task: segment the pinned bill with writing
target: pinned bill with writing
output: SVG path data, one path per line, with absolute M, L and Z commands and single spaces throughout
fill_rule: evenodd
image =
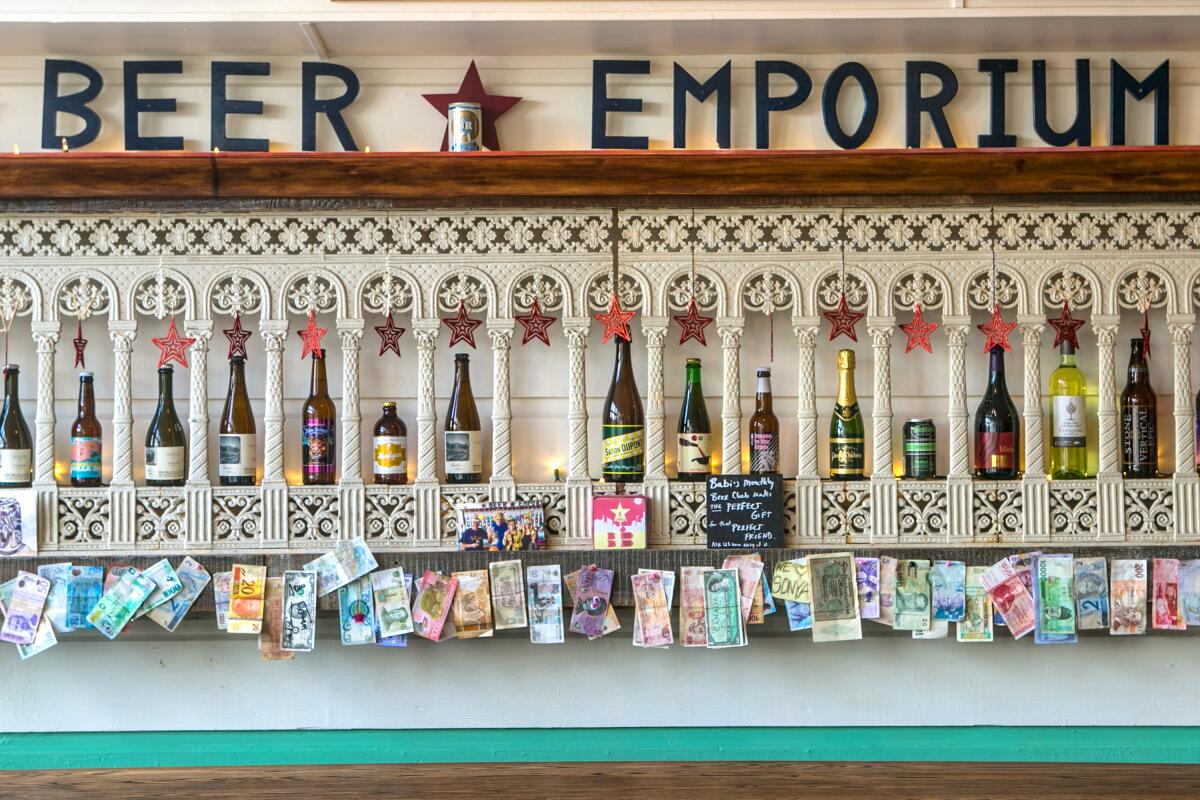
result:
M 233 564 L 232 583 L 228 622 L 228 633 L 258 635 L 262 630 L 263 604 L 267 566 Z
M 847 552 L 808 555 L 807 560 L 809 569 L 813 619 L 812 634 L 814 642 L 857 640 L 862 638 L 861 623 L 858 613 L 857 600 L 856 572 L 853 555 Z
M 719 649 L 743 646 L 748 644 L 742 613 L 743 605 L 740 596 L 740 579 L 737 569 L 719 569 L 707 572 L 704 577 L 706 628 L 707 648 L 712 649 Z
M 764 566 L 760 556 L 754 559 L 754 554 L 727 556 L 722 565 L 722 569 L 735 569 L 739 577 L 739 594 L 741 605 L 742 621 L 751 624 L 759 624 L 763 622 L 762 612 L 762 597 L 760 584 L 762 580 Z M 758 613 L 754 613 L 757 605 Z
M 571 632 L 585 635 L 590 641 L 604 636 L 606 627 L 605 620 L 610 607 L 610 599 L 615 575 L 614 571 L 592 564 L 581 568 L 576 588 L 575 599 L 569 628 Z
M 378 568 L 378 564 L 363 537 L 338 542 L 333 550 L 303 565 L 302 570 L 316 572 L 318 576 L 318 596 L 323 597 Z
M 168 601 L 153 609 L 147 616 L 169 632 L 174 632 L 211 580 L 211 576 L 203 566 L 189 556 L 184 558 L 176 572 L 182 590 Z
M 1153 613 L 1152 620 L 1154 629 L 1163 630 L 1183 630 L 1187 627 L 1184 621 L 1181 606 L 1179 601 L 1180 563 L 1179 559 L 1163 558 L 1154 558 L 1153 563 Z
M 267 661 L 294 660 L 294 652 L 282 648 L 283 622 L 283 611 L 285 592 L 285 577 L 273 577 L 266 580 L 264 595 L 264 612 L 262 629 L 259 635 L 258 644 L 261 660 Z
M 19 656 L 24 661 L 56 645 L 58 641 L 54 628 L 43 608 L 43 614 L 37 625 L 32 644 L 16 644 Z M 18 576 L 0 586 L 0 615 L 7 616 L 9 607 L 13 600 L 13 594 L 21 580 Z
M 771 583 L 773 596 L 786 601 L 808 602 L 808 579 L 807 566 L 802 558 L 779 562 L 774 566 Z
M 1146 629 L 1147 583 L 1147 562 L 1143 559 L 1114 559 L 1111 564 L 1111 575 L 1110 598 L 1112 605 L 1110 635 L 1137 635 L 1144 634 Z
M 488 565 L 495 630 L 502 630 L 525 627 L 528 623 L 526 608 L 525 585 L 521 560 L 494 561 Z
M 957 623 L 956 637 L 958 642 L 990 642 L 994 640 L 993 613 L 991 601 L 982 583 L 982 576 L 988 567 L 978 566 L 969 566 L 966 571 L 965 586 L 965 612 L 963 620 Z
M 668 620 L 673 607 L 673 598 L 675 582 L 675 572 L 666 570 L 659 570 L 662 580 Z M 645 644 L 641 629 L 641 621 L 639 616 L 636 612 L 636 602 L 633 629 L 633 645 L 639 647 L 656 646 Z M 656 571 L 642 568 L 638 570 L 638 575 Z M 656 645 L 664 648 L 670 645 Z
M 526 571 L 530 636 L 531 642 L 535 644 L 551 644 L 564 642 L 564 619 L 562 605 L 562 584 L 561 569 L 559 565 L 530 565 Z
M 103 595 L 88 616 L 87 621 L 102 634 L 110 640 L 115 639 L 131 620 L 138 609 L 156 588 L 156 584 L 134 568 L 130 567 L 121 571 L 120 575 Z
M 373 644 L 376 639 L 375 632 L 374 605 L 370 576 L 362 576 L 338 588 L 338 599 L 341 643 L 347 646 Z
M 299 570 L 289 570 L 284 573 L 281 631 L 280 635 L 281 649 L 290 652 L 311 652 L 315 647 L 315 630 L 317 606 L 317 576 L 315 572 Z
M 1076 625 L 1078 630 L 1107 630 L 1110 624 L 1109 617 L 1110 613 L 1107 559 L 1102 556 L 1094 557 L 1074 558 L 1076 616 Z

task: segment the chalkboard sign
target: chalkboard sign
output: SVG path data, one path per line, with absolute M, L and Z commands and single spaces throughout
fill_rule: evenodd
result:
M 784 546 L 783 484 L 781 476 L 753 475 L 714 475 L 707 478 L 707 540 L 709 549 L 744 549 L 779 548 Z

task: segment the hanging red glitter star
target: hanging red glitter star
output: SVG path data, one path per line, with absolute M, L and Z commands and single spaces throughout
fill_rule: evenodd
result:
M 1008 340 L 1009 333 L 1016 328 L 1018 324 L 1004 322 L 1001 316 L 999 306 L 994 304 L 991 318 L 988 323 L 977 326 L 986 336 L 984 347 L 985 354 L 995 347 L 1000 347 L 1006 352 L 1011 352 L 1011 347 Z
M 1151 355 L 1150 344 L 1151 334 L 1148 317 L 1148 308 L 1144 313 L 1144 321 L 1143 326 L 1140 331 L 1142 340 L 1143 357 L 1148 361 Z
M 527 315 L 516 315 L 515 319 L 525 328 L 521 344 L 524 345 L 533 339 L 537 339 L 549 346 L 548 329 L 556 319 L 541 312 L 539 299 L 535 297 Z
M 905 351 L 906 355 L 915 348 L 920 347 L 928 353 L 932 353 L 930 334 L 938 328 L 939 324 L 926 322 L 923 317 L 922 305 L 918 304 L 914 308 L 912 321 L 907 324 L 903 324 L 899 326 L 908 337 Z
M 449 344 L 450 348 L 460 341 L 468 343 L 470 347 L 475 348 L 474 330 L 484 323 L 479 320 L 473 320 L 468 317 L 464 302 L 460 301 L 455 317 L 449 318 L 442 318 L 442 323 L 448 326 L 452 332 Z
M 389 309 L 384 326 L 373 326 L 381 340 L 378 355 L 382 356 L 385 352 L 391 350 L 400 358 L 399 341 L 400 337 L 404 334 L 406 329 L 398 327 L 394 325 L 393 314 Z
M 231 359 L 235 357 L 240 357 L 247 360 L 246 341 L 252 336 L 252 332 L 242 328 L 240 318 L 240 312 L 236 312 L 234 316 L 234 322 L 233 327 L 222 331 L 229 341 L 229 346 L 227 354 L 227 359 Z
M 1053 346 L 1058 347 L 1063 340 L 1069 342 L 1075 349 L 1079 349 L 1079 344 L 1077 332 L 1080 327 L 1084 325 L 1084 320 L 1071 318 L 1068 301 L 1064 301 L 1061 316 L 1054 318 L 1047 318 L 1047 323 L 1056 330 Z
M 306 329 L 297 332 L 303 343 L 301 358 L 303 362 L 311 354 L 322 354 L 321 338 L 328 333 L 328 329 L 317 327 L 315 321 L 315 312 L 310 309 Z
M 77 331 L 75 337 L 72 341 L 75 352 L 74 367 L 85 367 L 85 351 L 88 340 L 83 337 L 82 331 L 81 320 L 77 320 Z
M 864 313 L 852 311 L 849 307 L 846 296 L 843 292 L 839 298 L 838 305 L 834 311 L 825 312 L 821 313 L 831 324 L 831 329 L 829 335 L 829 342 L 844 334 L 852 340 L 857 341 L 855 325 L 865 317 Z
M 157 366 L 160 368 L 171 361 L 176 361 L 186 368 L 190 367 L 186 355 L 186 349 L 195 342 L 195 338 L 179 336 L 174 317 L 172 317 L 166 337 L 151 338 L 152 343 L 158 347 L 161 353 Z
M 681 345 L 690 339 L 694 339 L 700 342 L 703 346 L 707 346 L 704 329 L 713 322 L 714 318 L 700 315 L 696 298 L 692 297 L 689 303 L 686 313 L 682 315 L 673 315 L 672 318 L 681 328 L 679 343 Z
M 605 327 L 602 337 L 602 343 L 606 343 L 615 335 L 627 341 L 631 341 L 631 335 L 628 323 L 636 314 L 632 311 L 627 312 L 622 310 L 615 292 L 611 298 L 609 309 L 606 313 L 594 315 L 595 319 L 603 323 Z
M 481 104 L 483 130 L 482 141 L 484 148 L 493 151 L 500 151 L 500 147 L 496 125 L 496 121 L 523 98 L 522 97 L 491 95 L 485 92 L 474 60 L 472 61 L 464 78 L 457 92 L 448 94 L 424 94 L 423 98 L 448 119 L 448 108 L 451 103 L 463 101 L 476 102 Z M 444 151 L 448 150 L 448 128 L 442 140 L 440 150 Z

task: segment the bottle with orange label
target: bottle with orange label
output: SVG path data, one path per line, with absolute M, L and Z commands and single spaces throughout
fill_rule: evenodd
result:
M 404 485 L 407 481 L 407 468 L 406 445 L 407 432 L 405 424 L 398 416 L 396 402 L 383 402 L 382 415 L 375 424 L 373 434 L 373 469 L 374 483 L 382 485 Z

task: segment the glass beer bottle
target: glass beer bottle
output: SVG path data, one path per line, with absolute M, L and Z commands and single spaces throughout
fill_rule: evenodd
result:
M 779 422 L 772 409 L 771 371 L 767 368 L 759 368 L 757 372 L 756 403 L 755 411 L 749 423 L 750 474 L 779 474 Z
M 471 386 L 469 371 L 469 356 L 463 352 L 455 355 L 455 377 L 447 415 L 444 436 L 445 470 L 448 484 L 477 484 L 482 482 L 482 457 L 481 424 Z
M 397 403 L 388 401 L 383 403 L 382 415 L 375 424 L 373 431 L 373 476 L 375 484 L 386 485 L 404 485 L 407 480 L 406 440 L 407 434 L 405 423 L 397 416 Z
M 186 481 L 187 458 L 187 443 L 185 431 L 176 412 L 173 400 L 173 369 L 169 364 L 158 368 L 159 382 L 158 405 L 148 428 L 145 443 L 145 479 L 148 486 L 182 486 Z
M 18 382 L 19 368 L 14 364 L 9 364 L 3 368 L 5 392 L 3 408 L 0 412 L 0 487 L 27 487 L 32 485 L 32 439 L 27 425 L 21 411 L 18 393 Z
M 697 358 L 689 358 L 686 367 L 686 387 L 677 430 L 677 474 L 680 481 L 701 481 L 711 474 L 711 428 L 701 382 L 701 361 Z
M 865 426 L 855 390 L 854 380 L 855 354 L 853 350 L 843 349 L 838 352 L 837 363 L 839 373 L 838 382 L 838 391 L 829 430 L 830 468 L 830 478 L 836 480 L 856 480 L 864 478 L 865 460 Z
M 1132 338 L 1126 385 L 1121 395 L 1122 474 L 1129 478 L 1152 478 L 1157 476 L 1157 435 L 1156 396 L 1151 386 L 1148 366 L 1145 357 L 1142 338 Z
M 1071 342 L 1063 340 L 1060 344 L 1060 365 L 1051 373 L 1049 385 L 1051 398 L 1050 418 L 1051 430 L 1049 460 L 1049 471 L 1052 479 L 1065 480 L 1086 478 L 1087 469 L 1086 410 L 1086 379 L 1076 364 L 1075 349 Z
M 1016 408 L 1006 387 L 1004 364 L 1004 350 L 997 345 L 990 349 L 990 363 L 988 384 L 975 416 L 974 425 L 974 470 L 976 478 L 987 480 L 1005 480 L 1019 478 L 1019 419 Z
M 80 372 L 77 416 L 72 425 L 70 433 L 70 482 L 73 487 L 97 487 L 101 485 L 102 459 L 102 429 L 95 412 L 94 381 L 92 372 Z
M 644 476 L 644 419 L 643 408 L 634 377 L 629 342 L 617 335 L 615 339 L 616 350 L 613 375 L 602 411 L 603 477 L 605 481 L 620 483 L 643 481 Z
M 220 486 L 253 486 L 256 482 L 256 426 L 248 395 L 244 371 L 244 358 L 237 356 L 230 358 L 230 382 L 225 403 L 218 430 L 218 474 Z
M 302 480 L 305 485 L 332 485 L 336 480 L 336 408 L 328 392 L 328 384 L 326 371 L 325 350 L 321 349 L 312 354 L 312 365 L 309 395 L 304 404 L 302 412 Z

